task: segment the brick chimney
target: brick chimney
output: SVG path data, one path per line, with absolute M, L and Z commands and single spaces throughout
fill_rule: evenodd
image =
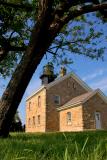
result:
M 67 71 L 65 67 L 61 67 L 60 74 L 61 77 L 66 75 L 66 74 Z

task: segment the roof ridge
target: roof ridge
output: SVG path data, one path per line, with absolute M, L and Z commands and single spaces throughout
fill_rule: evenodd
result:
M 43 89 L 47 87 L 44 85 L 43 85 L 41 86 L 37 89 L 35 90 L 37 91 L 35 91 L 30 95 L 26 98 L 26 101 L 32 97 L 37 93 Z
M 85 88 L 86 91 L 92 91 L 92 90 L 81 78 L 72 71 L 73 72 L 70 72 L 64 76 L 60 77 L 58 77 L 53 81 L 46 85 L 43 85 L 41 86 L 34 92 L 29 96 L 28 96 L 26 100 L 30 99 L 30 98 L 40 91 L 44 88 L 48 89 L 49 88 L 62 81 L 71 76 L 73 79 L 74 77 L 75 82 L 76 80 L 78 84 L 79 83 L 83 88 Z
M 80 104 L 83 104 L 84 103 L 93 96 L 98 93 L 98 94 L 105 102 L 106 104 L 107 102 L 107 98 L 103 92 L 99 89 L 97 89 L 92 91 L 91 91 L 80 95 L 73 98 L 69 101 L 63 105 L 56 109 L 58 110 L 58 111 L 72 107 L 74 107 Z M 81 97 L 85 95 L 88 95 L 84 97 Z
M 55 85 L 55 84 L 60 82 L 61 81 L 62 81 L 68 77 L 72 76 L 72 78 L 73 78 L 81 85 L 88 91 L 91 91 L 92 90 L 80 77 L 73 72 L 71 72 L 66 75 L 62 77 L 60 77 L 57 79 L 56 77 L 55 81 L 52 82 L 47 85 L 46 88 L 50 88 L 50 87 Z
M 84 103 L 90 98 L 96 94 L 97 93 L 101 96 L 99 97 L 103 97 L 102 98 L 107 104 L 107 98 L 103 92 L 98 88 L 97 89 L 93 91 L 93 93 L 86 98 L 83 102 Z

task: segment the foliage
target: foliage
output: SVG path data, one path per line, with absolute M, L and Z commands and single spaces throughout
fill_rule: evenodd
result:
M 4 139 L 0 139 L 0 159 L 11 160 L 22 160 L 20 159 L 27 160 L 72 160 L 105 160 L 107 157 L 107 138 L 106 140 L 107 135 L 107 131 L 91 131 L 89 132 L 80 132 L 52 133 L 48 133 L 42 134 L 44 133 L 27 134 L 23 133 L 15 134 L 12 133 L 10 138 Z
M 29 26 L 28 21 L 30 21 L 31 14 L 22 9 L 18 8 L 14 8 L 6 6 L 0 5 L 0 48 L 5 50 L 10 53 L 9 54 L 0 64 L 0 72 L 4 77 L 12 74 L 14 68 L 19 61 L 23 54 L 26 48 L 31 32 L 32 25 L 30 25 Z M 13 2 L 12 0 L 11 2 Z M 15 2 L 16 4 L 16 1 Z
M 73 21 L 71 21 L 67 24 L 65 26 L 55 39 L 53 43 L 47 51 L 47 53 L 46 57 L 51 56 L 52 61 L 57 64 L 65 65 L 73 63 L 72 54 L 79 54 L 87 56 L 93 59 L 103 58 L 103 54 L 105 50 L 107 45 L 103 46 L 97 47 L 100 42 L 101 37 L 105 34 L 103 30 L 95 30 L 95 24 L 98 25 L 102 23 L 102 21 L 97 18 L 95 13 L 94 16 L 91 13 L 89 17 L 89 15 L 85 15 L 78 17 Z M 25 0 L 19 0 L 15 1 L 13 0 L 9 0 L 5 2 L 10 2 L 16 4 L 32 5 L 32 12 L 27 11 L 21 8 L 13 8 L 8 6 L 1 5 L 0 8 L 0 46 L 1 48 L 5 48 L 7 46 L 6 43 L 10 45 L 9 55 L 6 56 L 4 60 L 0 63 L 0 74 L 5 77 L 11 75 L 19 62 L 26 49 L 30 39 L 31 32 L 33 27 L 36 22 L 38 11 L 38 0 L 27 1 Z M 54 8 L 59 4 L 59 0 L 55 0 L 54 3 Z M 83 3 L 83 0 L 78 3 Z M 74 3 L 77 4 L 78 0 Z M 92 20 L 92 16 L 93 18 L 95 20 Z M 72 7 L 71 10 L 73 9 Z M 100 18 L 101 20 L 101 15 Z
M 62 30 L 56 38 L 55 37 L 54 43 L 49 49 L 49 50 L 51 53 L 53 48 L 55 55 L 53 55 L 53 57 L 52 61 L 54 61 L 59 64 L 62 64 L 64 59 L 64 58 L 68 57 L 66 63 L 64 64 L 69 64 L 68 62 L 73 62 L 72 55 L 73 54 L 83 55 L 89 57 L 89 58 L 98 60 L 99 59 L 104 59 L 104 54 L 107 48 L 106 38 L 107 36 L 103 29 L 100 28 L 100 25 L 102 28 L 107 25 L 103 24 L 105 25 L 102 24 L 102 20 L 96 17 L 96 14 L 92 15 L 85 15 L 77 18 L 74 22 L 70 21 Z M 105 42 L 105 44 L 100 45 L 102 42 L 102 38 Z M 90 20 L 91 17 L 94 20 Z M 99 28 L 97 27 L 99 24 Z
M 19 115 L 18 111 L 17 111 L 12 122 L 10 129 L 11 132 L 19 132 L 23 131 L 23 128 L 21 120 L 19 116 Z
M 82 2 L 82 0 L 77 0 L 72 2 L 71 0 L 57 1 L 51 0 L 39 0 L 34 2 L 34 4 L 24 1 L 20 0 L 16 1 L 7 0 L 3 1 L 0 1 L 2 7 L 1 10 L 1 18 L 0 22 L 1 28 L 0 27 L 1 32 L 0 41 L 0 60 L 1 64 L 5 63 L 6 58 L 8 63 L 8 58 L 9 58 L 13 61 L 19 61 L 17 67 L 12 75 L 11 79 L 7 87 L 2 96 L 0 103 L 0 137 L 8 137 L 10 127 L 15 113 L 27 86 L 37 67 L 46 53 L 47 52 L 51 53 L 54 58 L 58 57 L 62 64 L 72 63 L 72 59 L 68 61 L 69 56 L 65 56 L 62 51 L 66 50 L 72 53 L 83 54 L 84 49 L 85 51 L 84 55 L 93 58 L 102 57 L 103 51 L 105 49 L 100 46 L 96 47 L 96 49 L 90 46 L 91 44 L 89 40 L 90 38 L 93 39 L 93 34 L 96 39 L 103 34 L 99 33 L 95 33 L 91 26 L 88 31 L 86 29 L 85 36 L 80 30 L 84 27 L 80 27 L 79 21 L 80 22 L 86 18 L 89 19 L 88 15 L 84 18 L 80 16 L 88 13 L 97 11 L 101 11 L 107 9 L 107 4 L 95 5 L 96 4 L 88 5 Z M 15 62 L 13 63 L 9 62 L 7 65 L 9 70 L 14 70 L 14 66 Z M 10 53 L 11 55 L 13 51 L 15 54 L 14 58 L 11 59 L 11 56 L 7 57 Z M 79 41 L 77 44 L 73 41 L 74 42 L 73 46 L 71 41 L 74 36 L 74 40 Z M 19 55 L 20 52 L 22 54 L 22 58 L 17 58 L 15 56 Z M 63 33 L 59 31 L 66 25 L 66 27 Z M 76 22 L 74 26 L 72 26 L 76 19 L 78 18 L 78 23 Z M 65 45 L 65 41 L 67 43 L 64 49 L 61 47 Z M 70 26 L 73 29 L 67 30 Z M 68 32 L 70 34 L 64 34 L 64 32 Z M 87 48 L 83 47 L 88 44 Z M 54 48 L 50 48 L 50 44 Z M 3 68 L 1 70 L 4 75 Z M 68 25 L 69 21 L 71 24 Z M 6 6 L 8 8 L 5 10 Z M 6 13 L 8 9 L 8 14 Z M 93 45 L 96 43 L 94 41 Z M 99 51 L 99 47 L 101 48 Z

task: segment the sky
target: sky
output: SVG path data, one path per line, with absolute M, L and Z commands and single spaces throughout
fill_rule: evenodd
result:
M 100 60 L 98 61 L 92 60 L 86 57 L 82 56 L 75 56 L 77 55 L 73 56 L 74 62 L 74 64 L 69 66 L 71 67 L 68 69 L 68 73 L 73 71 L 75 73 L 83 80 L 93 89 L 100 88 L 106 95 L 107 97 L 107 58 L 106 56 L 104 61 Z M 38 88 L 39 88 L 41 84 L 41 79 L 40 81 L 39 77 L 42 72 L 42 68 L 44 64 L 42 61 L 37 70 L 34 74 L 27 88 L 23 98 L 21 102 L 19 107 L 19 111 L 21 118 L 24 124 L 25 122 L 25 114 L 26 98 Z M 59 72 L 60 68 L 56 68 L 54 69 L 58 71 L 56 72 Z
M 71 64 L 67 70 L 68 73 L 73 71 L 75 73 L 84 81 L 93 89 L 99 88 L 100 89 L 104 92 L 107 97 L 107 54 L 106 56 L 107 52 L 106 50 L 104 61 L 100 60 L 93 60 L 87 57 L 80 55 L 78 55 L 72 54 L 72 58 L 74 62 L 75 63 Z M 26 98 L 34 92 L 40 87 L 41 83 L 40 76 L 42 72 L 43 66 L 47 63 L 46 59 L 43 59 L 35 72 L 28 86 L 20 104 L 18 109 L 19 113 L 21 119 L 23 124 L 25 124 L 25 118 Z M 1 96 L 7 85 L 9 81 L 9 78 L 4 80 L 5 79 L 0 78 L 0 96 Z M 56 67 L 55 66 L 55 70 L 58 74 L 60 69 L 61 68 Z M 106 33 L 106 31 L 107 25 L 102 29 L 104 29 L 104 33 Z M 100 46 L 103 46 L 104 42 L 102 39 L 102 44 L 101 42 Z M 98 26 L 95 27 L 98 28 Z M 107 39 L 106 40 L 107 42 Z
M 73 71 L 75 73 L 84 81 L 93 89 L 100 88 L 105 94 L 107 97 L 107 56 L 105 52 L 105 57 L 104 61 L 100 60 L 93 60 L 84 56 L 80 55 L 72 55 L 72 60 L 73 58 L 74 63 L 69 66 L 69 68 L 67 68 L 67 71 L 68 73 Z M 28 86 L 20 104 L 18 109 L 19 113 L 20 116 L 23 124 L 25 124 L 25 118 L 26 98 L 31 94 L 37 90 L 41 85 L 41 81 L 40 78 L 39 78 L 42 72 L 43 66 L 47 63 L 46 60 L 42 60 L 40 64 L 34 74 Z M 0 84 L 1 91 L 0 89 L 0 94 L 1 96 L 3 92 L 9 80 L 9 79 L 6 80 L 0 79 L 1 83 Z M 56 67 L 55 70 L 58 74 L 60 70 L 61 69 Z

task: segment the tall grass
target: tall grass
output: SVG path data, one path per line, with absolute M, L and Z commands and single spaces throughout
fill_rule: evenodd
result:
M 107 160 L 107 131 L 98 131 L 96 132 L 75 132 L 69 133 L 71 132 L 61 133 L 51 133 L 43 134 L 39 133 L 33 134 L 17 133 L 11 134 L 11 137 L 7 139 L 0 139 L 0 160 Z

